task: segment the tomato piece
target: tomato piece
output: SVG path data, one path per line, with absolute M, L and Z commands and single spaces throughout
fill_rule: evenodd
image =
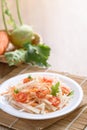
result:
M 14 94 L 14 99 L 18 102 L 25 103 L 27 101 L 28 97 L 28 93 L 20 92 L 16 94 Z
M 43 77 L 42 82 L 44 82 L 52 84 L 53 80 L 48 78 Z
M 63 86 L 61 87 L 63 96 L 65 93 L 67 96 L 70 92 L 70 91 L 67 87 Z
M 35 87 L 31 88 L 30 87 L 29 92 L 37 92 L 39 90 Z
M 31 81 L 31 79 L 29 78 L 24 78 L 23 81 L 23 83 L 26 83 Z
M 54 96 L 48 99 L 52 104 L 53 106 L 57 107 L 60 103 L 60 99 L 57 97 Z
M 38 90 L 36 93 L 36 95 L 38 98 L 42 98 L 46 97 L 47 94 L 49 94 L 49 90 L 47 89 L 45 90 Z

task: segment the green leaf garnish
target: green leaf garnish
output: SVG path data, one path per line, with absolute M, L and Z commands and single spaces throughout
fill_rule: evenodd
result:
M 28 78 L 31 79 L 33 78 L 29 75 Z
M 67 95 L 70 96 L 74 95 L 74 91 L 73 90 Z
M 18 89 L 14 89 L 14 93 L 17 93 L 15 94 L 19 93 L 19 90 Z
M 57 96 L 56 95 L 59 91 L 60 82 L 57 82 L 56 84 L 52 86 L 51 91 L 52 89 L 51 93 L 53 96 Z

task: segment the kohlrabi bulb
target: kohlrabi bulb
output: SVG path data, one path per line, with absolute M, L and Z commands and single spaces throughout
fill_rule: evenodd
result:
M 30 43 L 31 43 L 33 35 L 34 35 L 33 31 L 31 26 L 26 25 L 22 25 L 18 27 L 12 31 L 10 35 L 10 39 L 13 44 L 14 45 L 19 48 L 23 47 L 25 45 L 23 44 Z

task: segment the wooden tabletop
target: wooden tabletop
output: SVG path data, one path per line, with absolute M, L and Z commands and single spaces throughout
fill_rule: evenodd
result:
M 2 78 L 7 74 L 12 71 L 15 67 L 10 67 L 6 64 L 4 63 L 0 63 L 0 78 Z

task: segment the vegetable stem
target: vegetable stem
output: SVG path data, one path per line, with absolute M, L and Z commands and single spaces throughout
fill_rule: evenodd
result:
M 18 15 L 19 21 L 21 25 L 23 24 L 22 21 L 19 8 L 19 4 L 18 0 L 16 0 L 17 13 Z
M 9 33 L 6 23 L 4 12 L 4 2 L 5 1 L 1 0 L 1 3 L 2 15 L 3 20 L 5 29 L 7 32 L 8 33 Z
M 5 15 L 7 15 L 8 16 L 10 21 L 13 28 L 16 28 L 17 26 L 14 19 L 13 20 L 12 14 L 11 14 L 7 4 L 6 0 L 1 0 L 2 4 L 1 2 L 2 12 L 3 20 L 5 28 L 8 34 L 10 34 L 10 32 L 9 32 L 6 24 L 6 20 Z

